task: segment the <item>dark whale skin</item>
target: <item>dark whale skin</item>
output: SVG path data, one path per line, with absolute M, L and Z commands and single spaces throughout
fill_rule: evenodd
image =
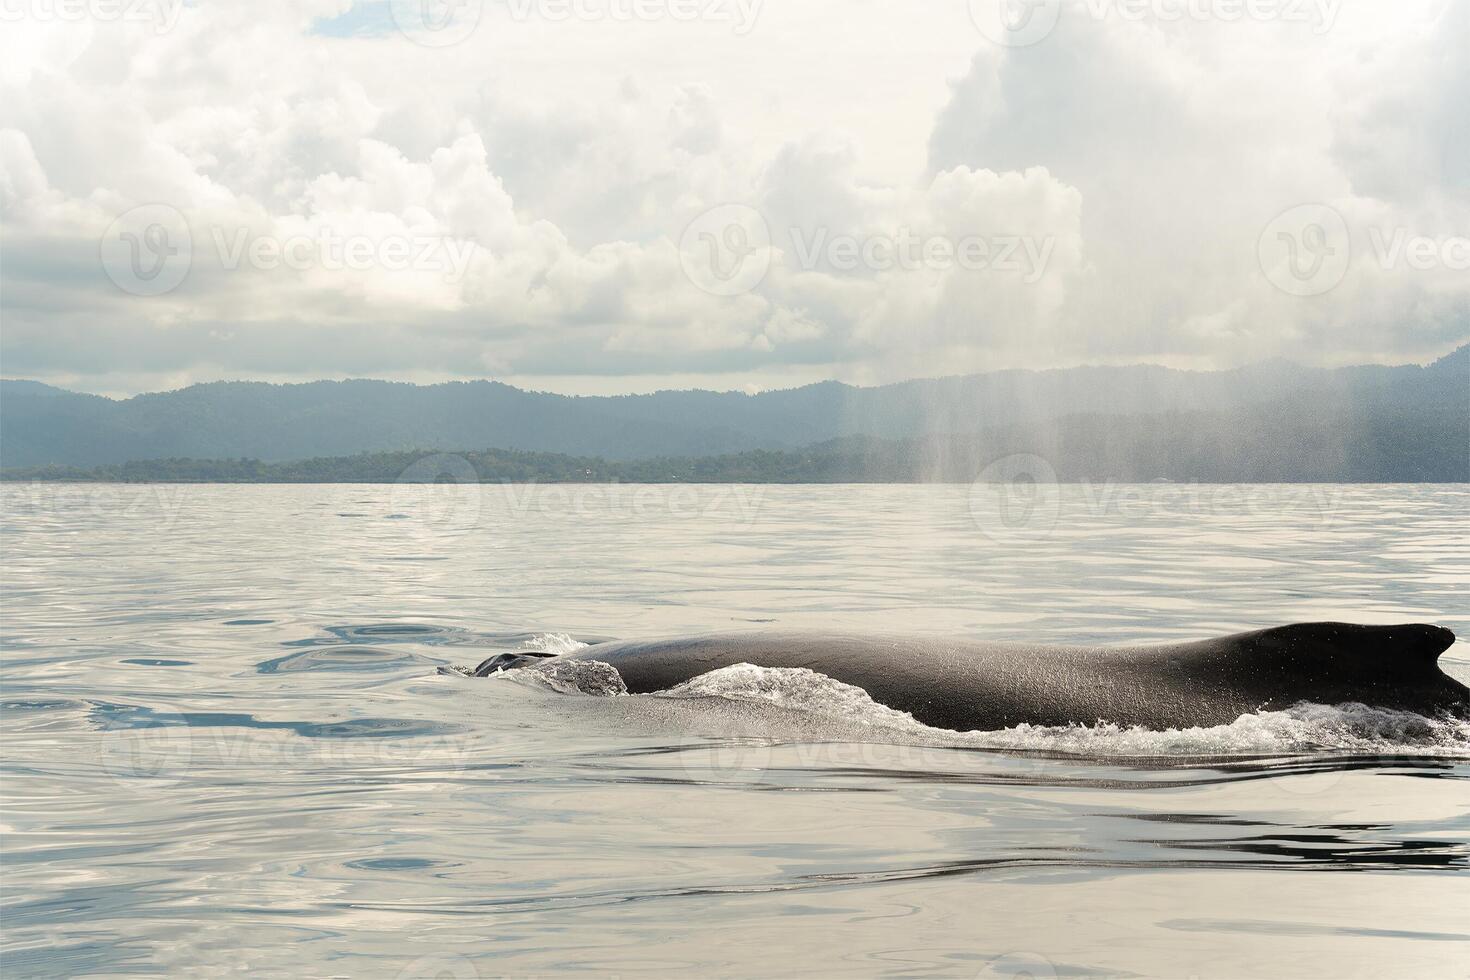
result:
M 1200 641 L 1135 647 L 1075 647 L 989 643 L 962 639 L 786 632 L 721 633 L 663 640 L 610 642 L 587 647 L 563 658 L 604 662 L 616 668 L 631 694 L 659 692 L 714 669 L 747 662 L 762 667 L 804 667 L 865 690 L 875 701 L 910 714 L 928 726 L 959 731 L 994 730 L 1022 724 L 1053 726 L 1104 722 L 1160 729 L 1225 725 L 1250 712 L 1284 709 L 1299 702 L 1338 704 L 1353 702 L 1433 716 L 1445 713 L 1470 718 L 1470 689 L 1440 671 L 1437 657 L 1455 641 L 1452 631 L 1431 625 L 1368 626 L 1310 622 Z

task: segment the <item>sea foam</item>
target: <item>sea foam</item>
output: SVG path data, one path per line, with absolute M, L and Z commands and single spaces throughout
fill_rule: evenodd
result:
M 665 699 L 716 699 L 789 709 L 833 719 L 849 737 L 855 727 L 877 740 L 1089 756 L 1140 757 L 1292 754 L 1306 752 L 1425 755 L 1470 757 L 1470 721 L 1353 704 L 1329 705 L 1301 703 L 1282 710 L 1246 714 L 1226 725 L 1160 731 L 1101 722 L 1089 725 L 1045 726 L 1023 724 L 1001 730 L 962 733 L 928 727 L 909 714 L 877 703 L 862 689 L 805 668 L 766 668 L 744 663 L 714 670 L 649 697 Z M 593 661 L 552 661 L 527 668 L 527 672 L 559 692 L 603 696 L 626 695 L 627 691 L 613 667 Z

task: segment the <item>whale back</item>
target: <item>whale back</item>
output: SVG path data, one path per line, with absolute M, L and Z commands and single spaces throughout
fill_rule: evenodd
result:
M 1336 623 L 1309 623 L 1244 633 L 1203 641 L 1152 646 L 1094 648 L 993 643 L 935 638 L 771 632 L 724 633 L 650 641 L 611 642 L 582 649 L 567 658 L 607 662 L 618 671 L 631 694 L 660 692 L 707 672 L 742 662 L 770 668 L 807 668 L 865 690 L 875 700 L 933 727 L 961 730 L 999 729 L 1025 723 L 1039 725 L 1089 724 L 1102 721 L 1160 729 L 1228 724 L 1245 713 L 1286 708 L 1298 702 L 1333 704 L 1356 702 L 1423 713 L 1470 713 L 1470 690 L 1438 670 L 1437 658 L 1455 639 L 1450 631 L 1431 626 L 1360 626 Z

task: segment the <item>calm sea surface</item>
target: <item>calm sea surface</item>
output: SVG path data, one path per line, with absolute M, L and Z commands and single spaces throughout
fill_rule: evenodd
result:
M 474 681 L 446 670 L 510 649 L 731 628 L 835 627 L 1079 643 L 1175 640 L 1302 620 L 1433 621 L 1470 636 L 1470 489 L 1463 487 L 1066 487 L 1025 498 L 963 487 L 4 486 L 0 748 L 0 974 L 15 976 L 159 973 L 401 977 L 586 976 L 1466 977 L 1470 964 L 1470 727 L 1381 712 L 1303 707 L 1187 732 L 1022 729 L 959 737 L 910 724 L 837 684 L 747 674 L 717 678 L 696 697 L 596 697 L 515 675 Z M 1470 649 L 1462 640 L 1442 663 L 1470 677 Z

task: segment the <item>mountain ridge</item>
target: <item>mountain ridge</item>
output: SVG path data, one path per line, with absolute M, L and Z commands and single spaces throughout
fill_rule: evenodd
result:
M 571 396 L 525 390 L 494 380 L 456 381 L 427 385 L 369 379 L 291 383 L 220 381 L 115 400 L 20 379 L 0 382 L 0 468 L 63 466 L 89 468 L 152 459 L 257 459 L 268 463 L 400 451 L 461 450 L 476 446 L 626 461 L 664 457 L 706 458 L 759 450 L 791 451 L 855 435 L 897 441 L 1008 430 L 1041 438 L 1061 418 L 1087 416 L 1119 419 L 1119 430 L 1148 431 L 1139 418 L 1183 413 L 1222 419 L 1251 415 L 1259 425 L 1288 425 L 1331 442 L 1347 438 L 1329 426 L 1391 424 L 1401 432 L 1423 424 L 1454 438 L 1456 417 L 1470 418 L 1470 349 L 1469 344 L 1428 365 L 1313 368 L 1277 361 L 1220 371 L 1188 371 L 1152 365 L 1000 371 L 859 387 L 833 381 L 761 393 L 667 390 L 648 394 Z
M 1454 367 L 1470 371 L 1470 342 L 1426 364 L 1383 365 L 1379 364 L 1350 365 L 1328 368 L 1312 368 L 1287 358 L 1272 358 L 1237 367 L 1211 370 L 1170 367 L 1146 362 L 1117 365 L 1086 364 L 1059 368 L 1005 368 L 982 372 L 907 379 L 878 385 L 856 385 L 834 379 L 826 379 L 790 388 L 768 389 L 754 395 L 735 389 L 658 389 L 648 392 L 608 395 L 568 395 L 531 388 L 520 388 L 492 378 L 453 379 L 425 384 L 415 382 L 359 377 L 291 382 L 277 382 L 242 379 L 229 379 L 195 383 L 179 388 L 140 393 L 122 398 L 81 392 L 33 379 L 0 377 L 0 385 L 19 385 L 45 389 L 49 392 L 102 399 L 116 403 L 140 398 L 175 395 L 197 389 L 237 386 L 283 389 L 358 384 L 362 383 L 424 390 L 459 386 L 482 385 L 497 386 L 524 393 L 577 400 L 616 400 L 668 394 L 699 394 L 748 397 L 825 388 L 857 391 L 1010 376 L 1039 376 L 1081 372 L 1138 371 L 1148 370 L 1186 375 L 1225 375 L 1274 368 L 1289 371 L 1305 370 L 1318 372 L 1423 370 L 1436 371 Z

